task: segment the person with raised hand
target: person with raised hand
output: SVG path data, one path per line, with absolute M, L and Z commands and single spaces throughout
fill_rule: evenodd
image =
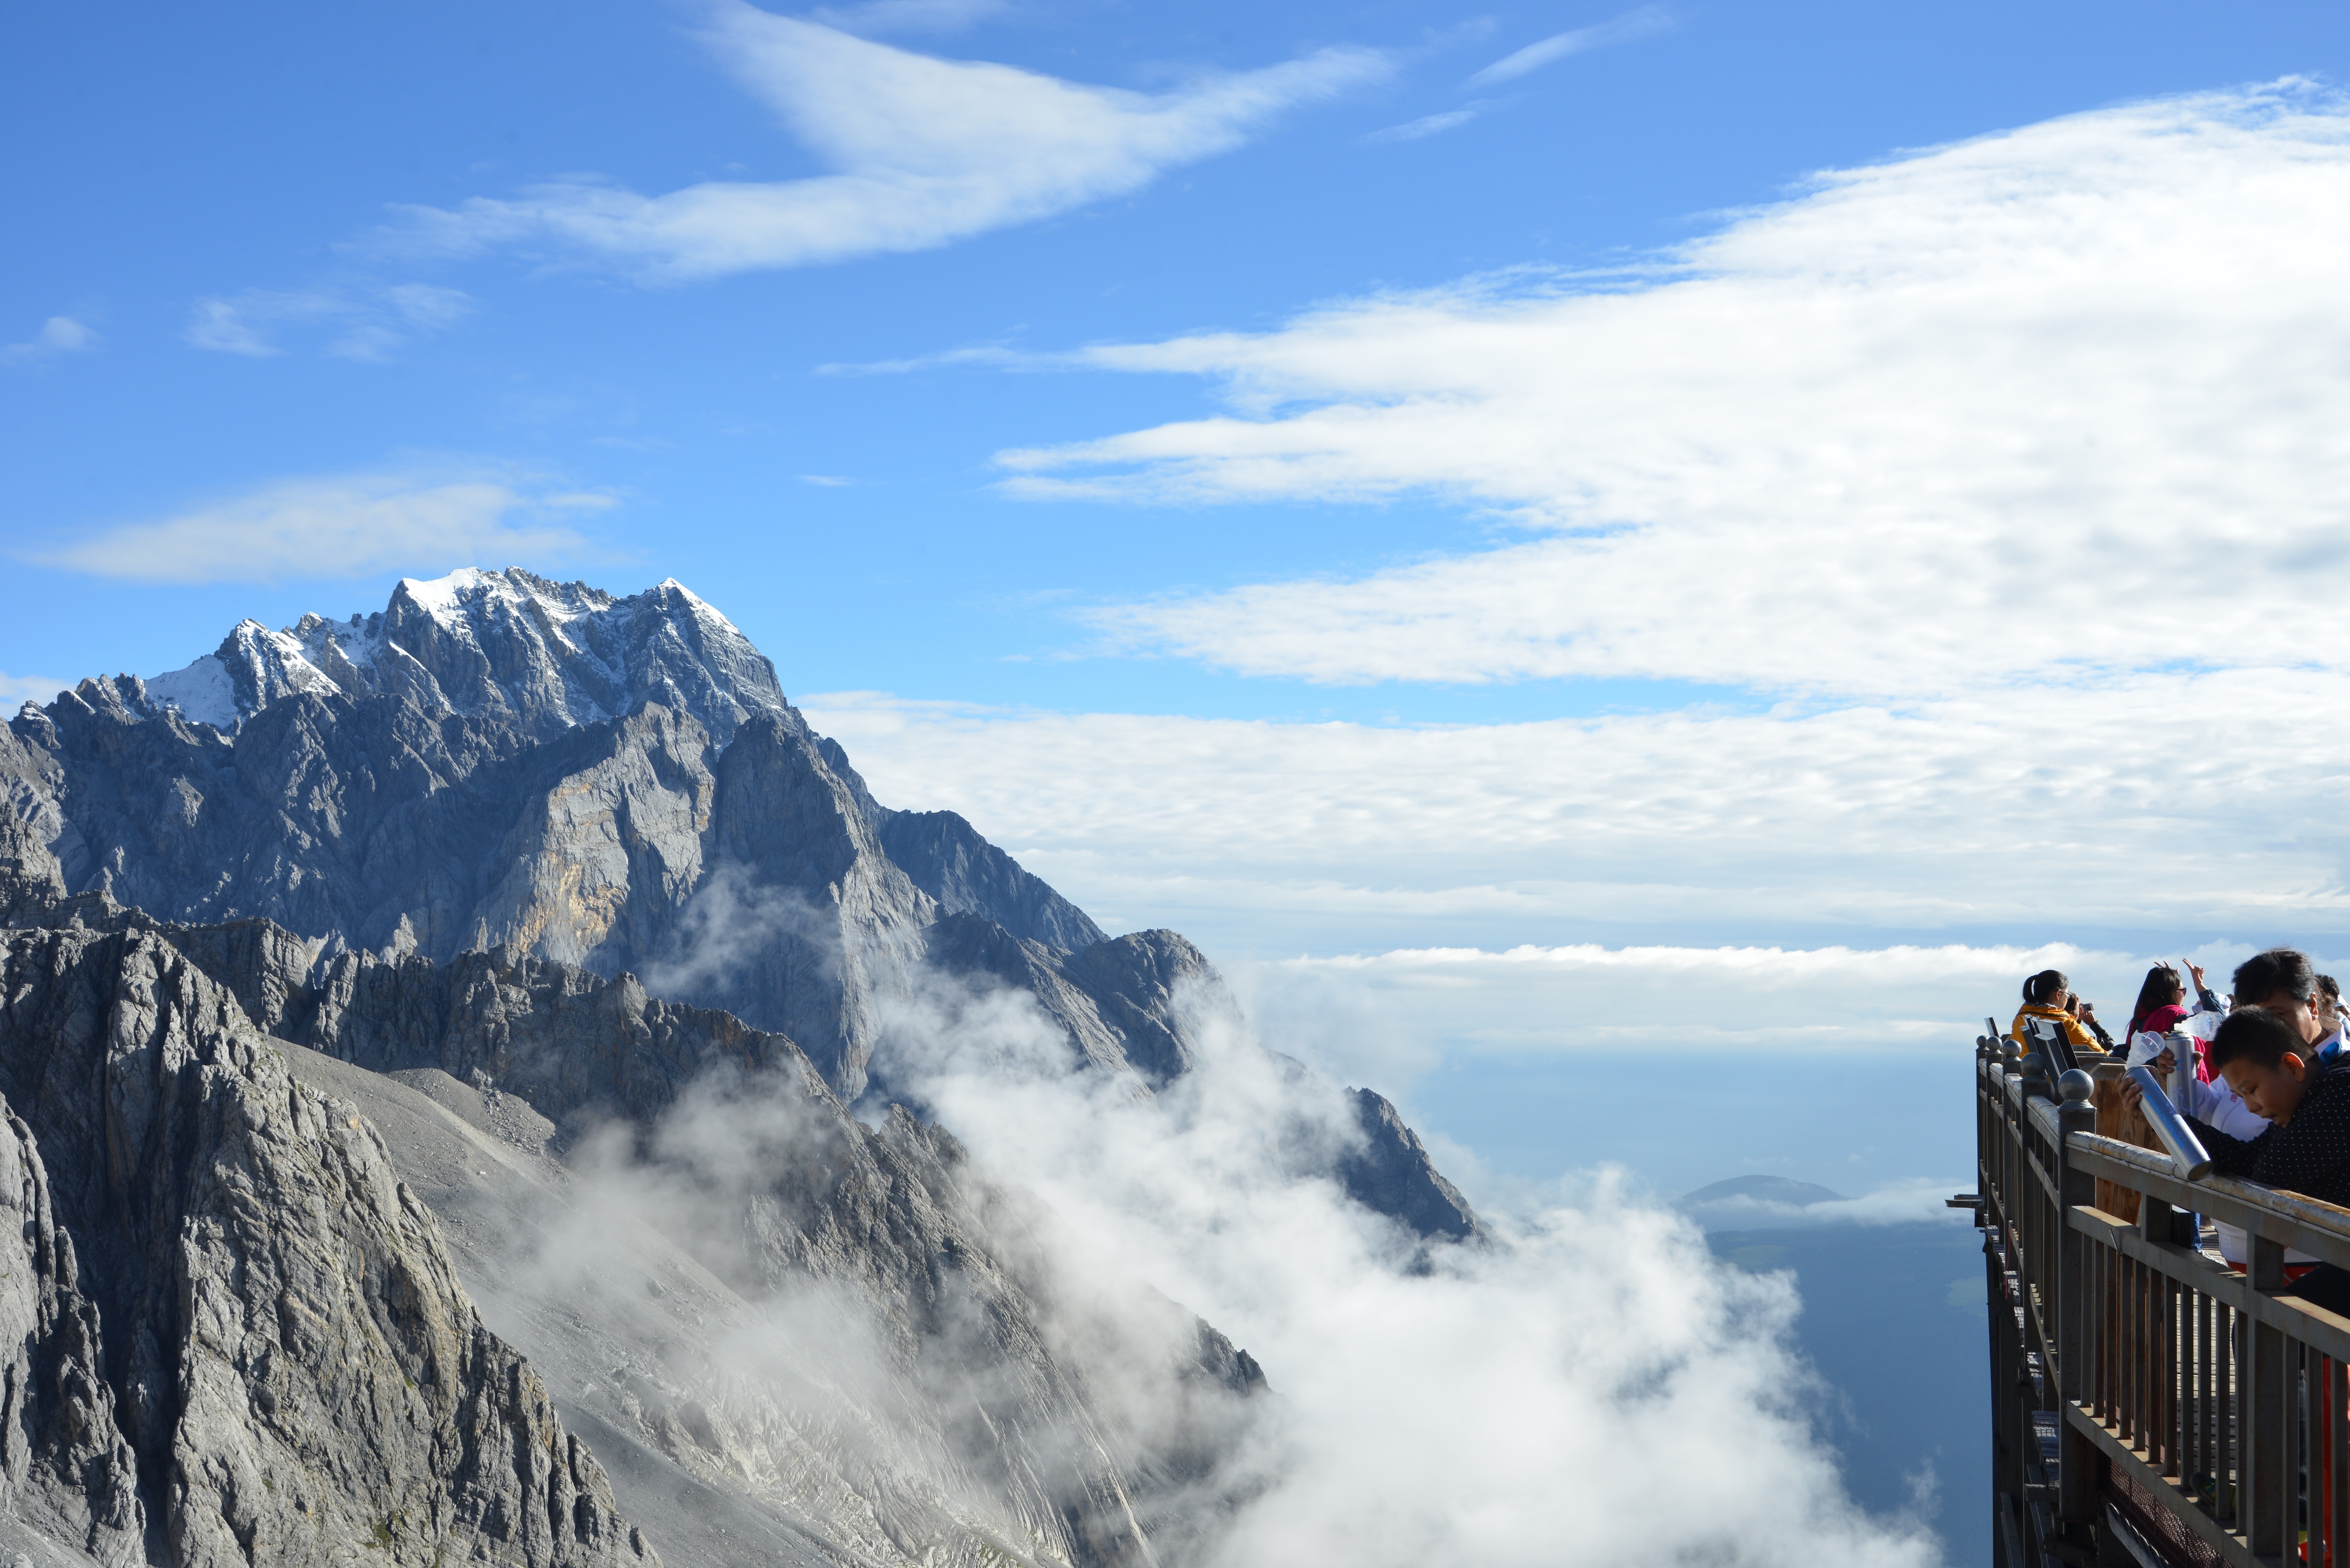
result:
M 2203 969 L 2189 962 L 2187 967 L 2192 977 L 2196 999 L 2194 1005 L 2187 1005 L 2187 981 L 2178 970 L 2166 962 L 2151 966 L 2143 982 L 2125 1036 L 2132 1064 L 2137 1064 L 2167 1047 L 2166 1036 L 2191 1017 L 2224 1014 L 2225 1007 L 2205 983 Z

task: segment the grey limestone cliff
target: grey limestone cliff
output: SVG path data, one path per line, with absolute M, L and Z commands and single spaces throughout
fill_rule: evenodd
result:
M 1343 1189 L 1362 1205 L 1394 1217 L 1423 1238 L 1464 1241 L 1486 1241 L 1484 1229 L 1464 1197 L 1433 1165 L 1419 1135 L 1407 1125 L 1392 1103 L 1368 1088 L 1348 1090 L 1364 1139 L 1360 1147 L 1341 1156 L 1336 1171 Z
M 1074 952 L 1101 943 L 1107 936 L 1089 917 L 979 835 L 967 820 L 951 811 L 899 812 L 886 813 L 878 836 L 882 848 L 945 913 L 977 915 L 990 919 L 1015 937 L 1062 951 Z
M 707 1562 L 1143 1564 L 1161 1561 L 1154 1542 L 1194 1537 L 1220 1462 L 1238 1441 L 1264 1379 L 1252 1360 L 1208 1324 L 1136 1285 L 1072 1284 L 1019 1198 L 977 1178 L 954 1138 L 895 1109 L 871 1127 L 856 1119 L 792 1042 L 716 1012 L 651 999 L 639 984 L 503 949 L 444 965 L 349 952 L 313 961 L 308 944 L 265 920 L 182 928 L 86 900 L 65 909 L 117 929 L 18 933 L 20 953 L 75 952 L 83 968 L 162 971 L 210 1010 L 193 1036 L 216 1042 L 286 1093 L 285 1073 L 334 1097 L 319 1128 L 301 1119 L 312 1097 L 294 1090 L 292 1133 L 348 1142 L 396 1170 L 401 1213 L 430 1228 L 426 1209 L 456 1217 L 451 1250 L 602 1450 L 621 1455 L 619 1504 Z M 625 1189 L 664 1192 L 658 1232 L 621 1242 L 630 1205 L 564 1163 L 613 1124 L 628 1130 Z M 2 1046 L 29 1068 L 68 1027 L 51 1003 L 26 1012 Z M 282 1396 L 286 1421 L 307 1432 L 349 1426 L 347 1414 Z M 299 1196 L 274 1186 L 249 1205 L 256 1226 Z M 699 1510 L 676 1507 L 681 1486 L 718 1500 Z M 322 1194 L 340 1195 L 348 1177 L 312 1178 Z M 806 1343 L 810 1312 L 836 1327 Z
M 1 1461 L 16 1524 L 104 1563 L 428 1563 L 474 1557 L 517 1563 L 608 1568 L 656 1561 L 642 1535 L 618 1512 L 598 1462 L 564 1428 L 531 1367 L 486 1329 L 459 1284 L 432 1216 L 397 1178 L 383 1142 L 350 1109 L 300 1085 L 228 992 L 151 930 L 12 930 L 0 937 L 0 1198 L 17 1210 L 0 1244 L 14 1250 L 0 1306 L 14 1331 Z

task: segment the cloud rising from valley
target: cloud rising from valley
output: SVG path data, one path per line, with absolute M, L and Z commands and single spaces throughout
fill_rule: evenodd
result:
M 1424 1245 L 1344 1197 L 1327 1174 L 1332 1156 L 1359 1136 L 1336 1086 L 1263 1050 L 1243 1028 L 1207 1023 L 1195 1069 L 1153 1096 L 1130 1079 L 1076 1066 L 1067 1043 L 1025 996 L 925 972 L 906 977 L 885 1005 L 887 1073 L 970 1147 L 974 1171 L 1003 1192 L 1031 1271 L 1050 1341 L 1083 1367 L 1114 1429 L 1147 1434 L 1171 1396 L 1149 1365 L 1148 1290 L 1199 1313 L 1263 1363 L 1271 1392 L 1193 1415 L 1216 1435 L 1212 1463 L 1159 1519 L 1161 1561 L 1232 1568 L 1333 1559 L 1373 1568 L 1666 1559 L 1925 1567 L 1939 1561 L 1922 1518 L 1871 1516 L 1851 1503 L 1815 1424 L 1826 1397 L 1788 1341 L 1797 1303 L 1786 1275 L 1749 1275 L 1713 1262 L 1693 1226 L 1596 1172 L 1518 1212 L 1488 1214 L 1500 1240 L 1485 1250 Z M 952 1411 L 971 1390 L 910 1373 L 854 1289 L 793 1287 L 708 1325 L 714 1345 L 704 1370 L 675 1369 L 727 1452 L 756 1427 L 778 1467 L 775 1412 L 817 1449 L 879 1457 L 931 1445 L 941 1508 L 983 1521 L 989 1509 L 952 1488 L 986 1461 L 919 1408 Z M 645 1139 L 611 1138 L 580 1152 L 574 1220 L 554 1228 L 507 1314 L 571 1310 L 587 1292 L 633 1297 L 633 1266 L 608 1238 L 647 1228 L 739 1271 L 743 1203 L 792 1161 L 808 1124 L 776 1085 L 731 1080 L 689 1093 Z
M 1378 1565 L 1679 1560 L 1923 1564 L 1937 1560 L 1918 1521 L 1871 1518 L 1852 1507 L 1807 1416 L 1819 1392 L 1786 1342 L 1796 1303 L 1785 1276 L 1751 1277 L 1712 1263 L 1693 1227 L 1633 1199 L 1604 1171 L 1522 1213 L 1492 1215 L 1503 1239 L 1490 1251 L 1442 1248 L 1426 1273 L 1409 1271 L 1410 1240 L 1294 1160 L 1299 1144 L 1342 1146 L 1352 1134 L 1331 1085 L 1287 1068 L 1241 1028 L 1210 1028 L 1201 1065 L 1149 1101 L 1110 1077 L 1066 1070 L 1062 1047 L 1018 1000 L 931 986 L 903 1003 L 890 1042 L 925 1096 L 983 1164 L 1040 1197 L 1068 1251 L 1149 1282 L 1200 1313 L 1260 1357 L 1274 1391 L 1275 1412 L 1232 1459 L 1251 1481 L 1211 1561 L 1237 1568 L 1328 1558 Z M 1558 1499 L 1568 1486 L 1581 1501 L 1563 1514 Z

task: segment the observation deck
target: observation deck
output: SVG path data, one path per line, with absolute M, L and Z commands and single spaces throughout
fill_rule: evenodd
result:
M 2192 1179 L 2178 1157 L 2096 1135 L 2092 1100 L 2101 1077 L 2119 1076 L 2119 1063 L 2069 1067 L 2062 1043 L 2039 1043 L 2026 1054 L 1991 1023 L 1977 1043 L 1978 1190 L 1951 1201 L 1972 1210 L 1985 1241 L 1993 1439 L 1993 1552 L 1998 1568 L 2134 1563 L 2166 1568 L 2307 1564 L 2350 1568 L 2350 1319 L 2285 1294 L 2288 1250 L 2350 1269 L 2350 1210 L 2215 1175 Z M 2217 1223 L 2247 1232 L 2243 1268 L 2230 1268 L 2210 1244 Z

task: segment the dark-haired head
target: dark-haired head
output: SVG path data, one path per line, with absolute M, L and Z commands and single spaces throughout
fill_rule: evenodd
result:
M 2185 996 L 2184 983 L 2177 971 L 2165 964 L 2157 964 L 2148 970 L 2134 1007 L 2130 1025 L 2130 1033 L 2134 1034 L 2146 1018 L 2158 1009 L 2180 1003 Z
M 2262 1006 L 2239 1006 L 2222 1021 L 2209 1048 L 2209 1061 L 2250 1111 L 2279 1126 L 2289 1123 L 2308 1091 L 2325 1074 L 2324 1065 L 2311 1052 L 2295 1020 Z
M 2220 1072 L 2232 1063 L 2244 1062 L 2272 1071 L 2278 1068 L 2287 1054 L 2300 1055 L 2306 1049 L 2299 1032 L 2278 1014 L 2258 1006 L 2239 1006 L 2221 1022 L 2206 1053 L 2212 1070 Z
M 2307 956 L 2296 950 L 2279 947 L 2256 954 L 2235 969 L 2232 983 L 2235 999 L 2241 1004 L 2262 1005 L 2281 997 L 2306 1004 L 2315 995 L 2315 977 Z
M 2068 978 L 2061 971 L 2052 969 L 2032 975 L 2022 984 L 2022 999 L 2026 1003 L 2035 1005 L 2050 1005 L 2056 997 L 2069 991 Z

